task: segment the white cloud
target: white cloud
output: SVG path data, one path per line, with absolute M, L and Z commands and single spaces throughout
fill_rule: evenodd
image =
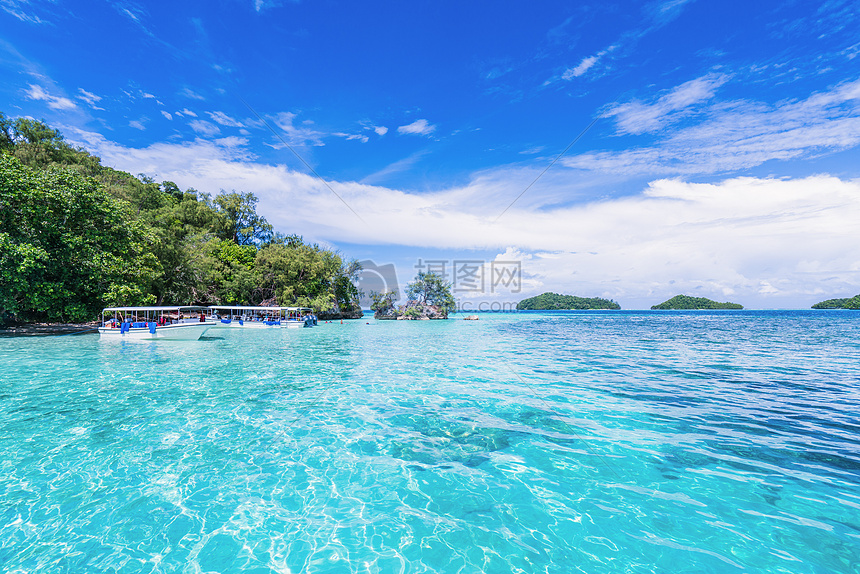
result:
M 47 22 L 32 12 L 33 6 L 26 0 L 4 0 L 0 2 L 0 9 L 22 21 L 34 24 L 43 24 Z
M 567 80 L 581 76 L 591 69 L 605 55 L 617 49 L 618 45 L 613 45 L 593 55 L 586 57 L 576 66 L 565 71 L 562 76 L 562 79 Z
M 178 93 L 180 95 L 191 99 L 200 100 L 205 100 L 205 98 L 190 89 L 186 87 Z
M 568 80 L 583 75 L 588 70 L 596 64 L 599 58 L 599 55 L 594 55 L 585 58 L 575 67 L 567 70 L 563 73 L 562 78 Z
M 206 112 L 212 119 L 212 120 L 221 125 L 227 127 L 237 127 L 239 128 L 244 127 L 244 124 L 239 121 L 234 119 L 223 112 L 218 111 L 214 112 Z
M 331 135 L 344 138 L 348 141 L 359 141 L 363 143 L 368 143 L 369 139 L 366 135 L 362 134 L 353 134 L 341 132 L 335 132 Z
M 101 97 L 93 93 L 87 91 L 82 88 L 79 88 L 79 95 L 75 97 L 81 100 L 94 107 L 96 103 L 102 100 Z
M 280 1 L 276 0 L 254 0 L 253 3 L 255 11 L 259 13 L 267 9 L 275 7 L 280 6 Z
M 677 180 L 657 180 L 634 196 L 559 207 L 552 197 L 540 203 L 517 204 L 494 225 L 492 215 L 501 211 L 517 187 L 503 188 L 511 173 L 482 174 L 465 186 L 421 194 L 351 182 L 328 182 L 365 221 L 358 220 L 317 178 L 277 165 L 260 164 L 249 159 L 244 140 L 237 138 L 169 144 L 161 143 L 140 149 L 122 147 L 95 134 L 68 129 L 68 134 L 100 155 L 106 164 L 135 173 L 151 173 L 200 190 L 239 189 L 255 192 L 261 199 L 260 209 L 278 229 L 298 233 L 310 239 L 341 243 L 411 246 L 415 249 L 498 249 L 499 254 L 513 249 L 529 262 L 523 264 L 533 288 L 612 297 L 628 307 L 649 305 L 679 293 L 728 299 L 755 306 L 804 305 L 824 296 L 860 290 L 860 255 L 855 248 L 860 240 L 860 181 L 846 181 L 826 175 L 793 180 L 737 178 L 700 185 Z
M 698 123 L 678 128 L 667 128 L 655 145 L 618 151 L 591 152 L 562 159 L 563 165 L 589 171 L 629 175 L 704 174 L 734 171 L 758 166 L 767 161 L 808 158 L 821 153 L 845 150 L 860 145 L 860 81 L 839 85 L 829 91 L 813 94 L 804 100 L 785 101 L 774 105 L 750 101 L 711 102 L 698 113 L 703 119 Z M 622 113 L 625 130 L 636 133 L 662 123 L 672 123 L 665 116 L 647 111 L 637 115 L 628 108 Z M 672 90 L 666 99 L 665 109 L 674 106 L 684 106 L 707 97 L 708 90 Z
M 690 106 L 711 99 L 714 95 L 717 89 L 728 81 L 728 76 L 720 74 L 711 74 L 689 81 L 674 88 L 659 98 L 652 105 L 636 101 L 618 105 L 608 112 L 607 116 L 615 116 L 620 133 L 639 134 L 658 130 L 668 123 L 680 119 Z
M 140 130 L 145 130 L 146 128 L 142 121 L 138 120 L 133 120 L 129 122 L 129 126 Z
M 178 116 L 185 116 L 197 118 L 198 116 L 196 113 L 188 109 L 189 108 L 185 108 L 181 110 L 174 113 Z
M 173 119 L 171 114 L 168 112 L 164 110 L 161 110 L 161 113 L 166 119 L 171 120 Z
M 376 126 L 373 128 L 374 132 L 380 136 L 384 136 L 389 130 L 387 127 L 383 126 Z
M 205 120 L 191 120 L 188 125 L 196 132 L 202 135 L 210 137 L 220 134 L 220 129 L 214 124 Z
M 436 126 L 431 124 L 425 119 L 418 119 L 410 124 L 398 127 L 397 129 L 398 133 L 404 134 L 425 135 L 430 135 L 436 130 Z
M 519 152 L 520 154 L 527 155 L 533 155 L 541 153 L 545 148 L 546 146 L 539 145 L 541 146 L 532 146 Z
M 277 127 L 281 129 L 286 138 L 291 145 L 304 145 L 321 146 L 325 145 L 322 139 L 327 135 L 308 126 L 314 122 L 308 121 L 303 122 L 304 127 L 295 126 L 293 123 L 297 116 L 294 112 L 281 112 L 276 115 L 269 118 L 273 120 Z M 284 147 L 281 144 L 275 144 L 276 148 Z
M 380 170 L 365 177 L 361 181 L 362 184 L 377 184 L 384 181 L 388 177 L 394 174 L 401 173 L 408 170 L 423 157 L 428 153 L 426 149 L 412 154 L 405 158 L 392 163 Z
M 144 92 L 141 93 L 141 94 L 144 99 L 156 99 L 156 96 L 152 94 Z
M 64 110 L 73 109 L 77 107 L 73 101 L 65 97 L 51 95 L 42 87 L 38 85 L 29 84 L 29 88 L 26 92 L 27 97 L 32 100 L 43 101 L 47 102 L 48 107 L 57 110 Z

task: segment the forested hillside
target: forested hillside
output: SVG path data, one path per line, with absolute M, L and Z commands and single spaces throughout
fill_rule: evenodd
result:
M 860 309 L 860 295 L 848 298 L 840 298 L 827 300 L 817 303 L 812 306 L 813 309 L 850 309 L 855 310 Z
M 520 301 L 517 306 L 517 310 L 617 310 L 621 308 L 616 302 L 602 298 L 586 298 L 570 295 L 563 295 L 549 292 Z
M 101 308 L 110 305 L 267 304 L 310 306 L 324 314 L 360 313 L 353 278 L 360 268 L 356 262 L 317 245 L 305 243 L 300 236 L 278 234 L 256 209 L 257 199 L 253 193 L 219 191 L 215 196 L 192 189 L 182 190 L 172 181 L 158 182 L 101 165 L 100 158 L 66 143 L 61 134 L 43 123 L 25 118 L 10 119 L 0 112 L 0 321 L 84 321 L 94 319 Z
M 651 307 L 652 310 L 740 310 L 744 307 L 739 304 L 728 302 L 718 302 L 702 297 L 694 297 L 683 295 L 678 295 L 657 305 Z

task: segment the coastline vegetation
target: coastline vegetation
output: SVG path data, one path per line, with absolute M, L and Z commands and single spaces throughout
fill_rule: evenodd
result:
M 601 298 L 586 298 L 570 295 L 564 295 L 548 292 L 540 295 L 522 300 L 517 305 L 517 310 L 617 310 L 621 309 L 620 305 L 614 301 Z
M 456 302 L 451 292 L 451 284 L 444 281 L 442 277 L 434 273 L 419 272 L 413 282 L 407 285 L 406 292 L 407 301 L 404 305 L 396 306 L 394 302 L 395 293 L 390 292 L 380 293 L 371 291 L 370 296 L 373 302 L 371 308 L 375 313 L 374 318 L 379 319 L 412 320 L 435 319 L 447 319 L 449 313 L 456 312 Z
M 115 305 L 218 304 L 312 306 L 321 317 L 361 317 L 354 279 L 360 268 L 358 263 L 334 251 L 304 242 L 301 236 L 279 234 L 256 209 L 258 198 L 251 193 L 221 191 L 215 196 L 190 188 L 183 191 L 172 181 L 157 182 L 143 174 L 137 176 L 102 165 L 100 158 L 67 143 L 59 132 L 38 121 L 25 118 L 10 119 L 0 111 L 0 324 L 20 322 L 80 322 L 92 320 L 102 307 Z
M 683 295 L 678 295 L 666 301 L 650 308 L 653 310 L 736 310 L 744 309 L 742 305 L 728 302 L 722 303 L 701 297 L 694 297 Z
M 860 310 L 860 294 L 850 298 L 839 298 L 826 300 L 812 305 L 812 309 L 841 309 Z

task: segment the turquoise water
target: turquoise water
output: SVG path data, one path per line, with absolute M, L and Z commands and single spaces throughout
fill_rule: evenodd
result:
M 335 323 L 304 330 L 226 331 L 197 342 L 106 342 L 93 335 L 0 339 L 0 564 L 4 572 L 722 572 L 859 572 L 860 560 L 860 313 L 811 312 L 605 313 L 482 315 L 480 321 Z

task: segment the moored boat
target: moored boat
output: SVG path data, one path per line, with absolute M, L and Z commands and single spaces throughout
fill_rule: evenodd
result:
M 154 339 L 175 340 L 197 340 L 215 324 L 207 319 L 205 307 L 195 306 L 161 306 L 159 307 L 111 307 L 103 309 L 99 329 L 100 336 L 111 339 L 131 339 L 150 340 Z
M 312 308 L 296 307 L 264 306 L 238 306 L 214 305 L 209 307 L 209 315 L 208 319 L 220 328 L 269 328 L 273 327 L 288 328 L 296 328 L 316 325 Z

